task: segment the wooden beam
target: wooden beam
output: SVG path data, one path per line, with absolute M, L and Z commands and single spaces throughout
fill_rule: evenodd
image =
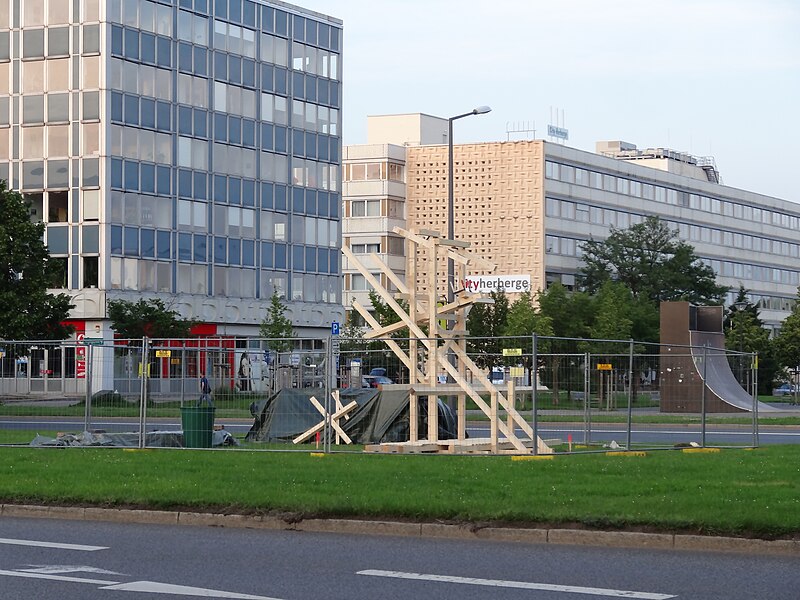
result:
M 395 354 L 407 368 L 411 369 L 414 363 L 410 360 L 409 356 L 395 341 L 390 338 L 382 340 Z M 372 328 L 379 327 L 379 324 L 370 312 L 357 301 L 354 301 L 352 305 Z

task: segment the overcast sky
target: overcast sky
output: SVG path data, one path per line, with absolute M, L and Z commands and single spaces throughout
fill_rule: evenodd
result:
M 366 115 L 421 112 L 446 118 L 486 104 L 493 112 L 456 122 L 455 143 L 509 140 L 508 129 L 536 128 L 536 138 L 545 138 L 549 122 L 569 129 L 568 146 L 593 151 L 597 140 L 625 140 L 641 148 L 666 147 L 701 156 L 714 156 L 725 185 L 800 202 L 800 182 L 795 182 L 800 151 L 800 0 L 501 0 L 291 0 L 301 6 L 344 20 L 344 96 L 343 132 L 345 144 L 366 143 Z M 509 139 L 526 139 L 526 134 L 512 133 Z

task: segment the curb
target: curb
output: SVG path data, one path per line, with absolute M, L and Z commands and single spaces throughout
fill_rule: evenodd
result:
M 273 516 L 147 510 L 2 504 L 0 508 L 0 517 L 43 518 L 141 524 L 203 526 L 328 533 L 404 536 L 465 540 L 481 540 L 543 544 L 596 546 L 622 548 L 654 549 L 800 556 L 800 540 L 772 540 L 665 533 L 653 533 L 547 528 L 485 527 L 475 524 L 423 523 L 345 519 L 304 519 L 296 521 Z

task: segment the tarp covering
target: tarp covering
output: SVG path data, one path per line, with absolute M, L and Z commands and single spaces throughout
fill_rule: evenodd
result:
M 134 432 L 126 433 L 91 432 L 85 431 L 81 433 L 60 435 L 56 438 L 47 437 L 38 435 L 30 442 L 30 446 L 96 446 L 119 447 L 139 447 L 139 434 Z M 179 431 L 153 431 L 145 433 L 145 447 L 184 447 L 183 433 Z M 238 445 L 236 439 L 228 432 L 224 430 L 214 430 L 212 434 L 212 446 L 219 446 Z
M 368 444 L 407 441 L 409 437 L 409 391 L 391 391 L 367 388 L 352 388 L 340 390 L 340 400 L 343 406 L 355 400 L 359 404 L 349 415 L 349 419 L 341 418 L 338 423 L 355 444 Z M 255 422 L 245 438 L 249 442 L 291 442 L 294 438 L 318 424 L 324 418 L 309 400 L 313 395 L 322 406 L 326 407 L 325 394 L 319 391 L 284 389 L 267 399 L 250 405 Z M 457 433 L 455 416 L 450 408 L 439 400 L 438 405 L 439 439 L 455 439 Z M 427 431 L 427 399 L 419 399 L 418 431 L 424 436 Z M 326 404 L 331 413 L 335 412 L 332 400 Z

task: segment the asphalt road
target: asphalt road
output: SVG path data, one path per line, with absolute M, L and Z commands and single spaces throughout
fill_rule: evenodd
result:
M 406 600 L 410 598 L 429 598 L 551 600 L 626 598 L 665 600 L 670 598 L 710 600 L 795 599 L 800 588 L 800 570 L 794 557 L 592 547 L 333 534 L 180 526 L 165 526 L 3 517 L 0 523 L 0 595 L 5 600 L 76 597 L 84 600 L 126 598 L 159 599 L 196 597 L 294 600 L 320 598 L 327 600 Z
M 702 436 L 700 425 L 635 424 L 631 438 L 634 444 L 650 444 L 654 446 L 673 445 L 679 443 L 701 442 Z M 75 417 L 0 417 L 0 444 L 3 430 L 30 430 L 33 436 L 35 431 L 52 430 L 71 432 L 83 431 L 84 419 Z M 708 424 L 706 434 L 706 443 L 710 445 L 725 445 L 744 446 L 753 445 L 752 425 Z M 539 436 L 545 439 L 559 439 L 566 443 L 571 434 L 574 444 L 585 443 L 585 430 L 582 423 L 540 423 L 538 429 Z M 761 425 L 759 429 L 758 444 L 791 444 L 800 443 L 800 426 L 771 426 Z M 625 424 L 593 423 L 589 441 L 608 443 L 615 441 L 622 446 L 626 444 Z M 93 419 L 90 428 L 116 432 L 138 431 L 138 419 L 127 419 L 113 418 L 109 419 Z M 234 436 L 244 436 L 254 422 L 250 419 L 217 419 L 216 423 L 223 426 Z M 181 425 L 178 420 L 158 419 L 148 423 L 148 430 L 180 431 Z M 485 422 L 469 422 L 468 432 L 471 437 L 489 437 L 489 424 Z

